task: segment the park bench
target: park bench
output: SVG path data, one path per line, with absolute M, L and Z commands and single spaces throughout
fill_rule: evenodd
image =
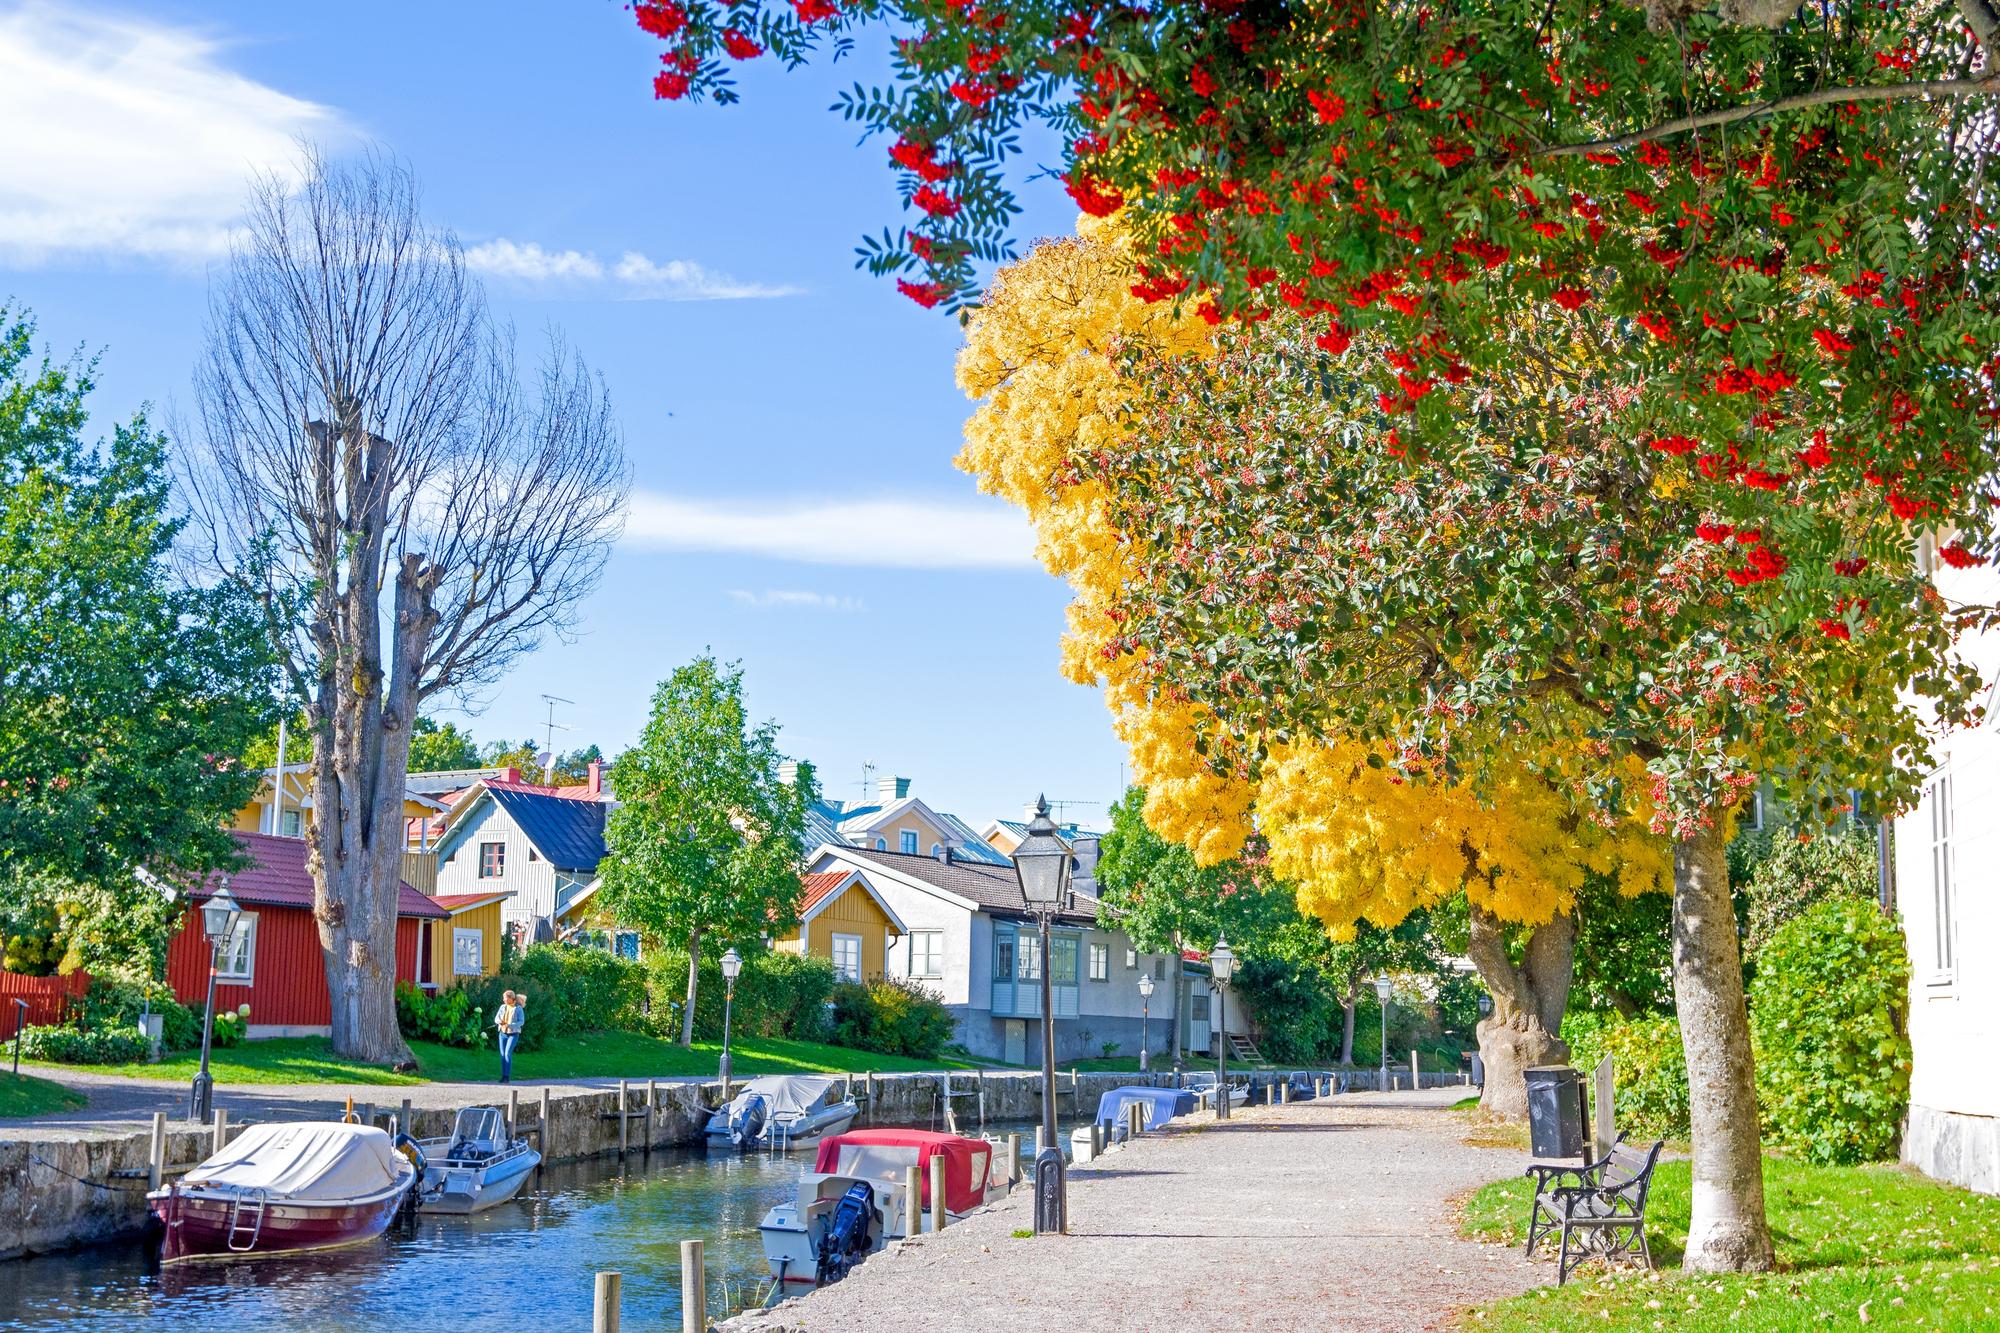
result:
M 1559 1286 L 1576 1266 L 1592 1256 L 1611 1262 L 1636 1250 L 1649 1269 L 1653 1266 L 1644 1232 L 1645 1210 L 1651 1179 L 1665 1142 L 1660 1140 L 1643 1153 L 1624 1145 L 1622 1134 L 1602 1159 L 1579 1168 L 1534 1164 L 1525 1173 L 1537 1179 L 1526 1250 L 1531 1257 L 1539 1239 L 1560 1228 Z

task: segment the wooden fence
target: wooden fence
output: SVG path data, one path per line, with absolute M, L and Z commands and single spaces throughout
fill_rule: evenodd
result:
M 80 971 L 64 976 L 35 977 L 0 971 L 0 1033 L 11 1039 L 19 1022 L 35 1025 L 59 1023 L 70 1001 L 84 994 L 90 980 L 89 974 Z M 16 1000 L 25 1000 L 28 1007 L 24 1010 L 15 1004 Z

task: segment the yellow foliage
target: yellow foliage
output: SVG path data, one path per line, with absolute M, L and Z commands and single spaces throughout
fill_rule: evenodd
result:
M 1204 865 L 1237 855 L 1254 832 L 1265 840 L 1273 873 L 1297 885 L 1300 907 L 1343 936 L 1363 919 L 1387 926 L 1464 888 L 1473 902 L 1508 920 L 1535 924 L 1570 909 L 1588 871 L 1614 875 L 1627 895 L 1668 886 L 1671 870 L 1663 843 L 1644 832 L 1645 810 L 1635 807 L 1609 827 L 1585 815 L 1524 763 L 1502 760 L 1477 794 L 1470 786 L 1399 779 L 1389 766 L 1371 766 L 1364 745 L 1341 737 L 1271 745 L 1260 765 L 1223 772 L 1194 745 L 1204 718 L 1194 706 L 1149 697 L 1136 656 L 1104 652 L 1117 629 L 1126 563 L 1098 485 L 1066 475 L 1072 459 L 1120 447 L 1127 392 L 1114 366 L 1114 348 L 1137 340 L 1169 354 L 1199 355 L 1211 346 L 1206 325 L 1130 295 L 1131 267 L 1115 222 L 1082 221 L 1077 238 L 1046 242 L 1001 273 L 969 327 L 958 365 L 958 384 L 980 404 L 968 422 L 958 465 L 978 478 L 982 488 L 1024 508 L 1037 532 L 1037 557 L 1074 589 L 1061 660 L 1067 677 L 1102 687 L 1138 782 L 1146 788 L 1145 818 L 1156 833 L 1185 843 Z M 1563 754 L 1544 754 L 1539 767 L 1562 767 Z M 1647 790 L 1636 763 L 1627 790 Z

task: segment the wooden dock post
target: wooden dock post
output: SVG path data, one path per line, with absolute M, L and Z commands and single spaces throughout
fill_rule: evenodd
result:
M 220 1153 L 228 1144 L 228 1114 L 225 1108 L 215 1108 L 213 1115 L 212 1142 L 212 1153 Z
M 1102 1154 L 1105 1144 L 1102 1123 L 1093 1121 L 1090 1127 L 1091 1156 L 1094 1158 Z
M 922 1231 L 922 1178 L 920 1168 L 911 1166 L 906 1169 L 906 1194 L 904 1214 L 905 1237 L 917 1237 Z
M 538 1171 L 546 1164 L 552 1152 L 550 1127 L 551 1113 L 551 1089 L 545 1085 L 541 1090 L 538 1127 L 539 1147 L 542 1159 L 537 1167 Z
M 1278 1095 L 1276 1099 L 1277 1104 L 1282 1105 L 1289 1104 L 1289 1081 L 1281 1078 L 1276 1085 Z
M 162 1185 L 165 1162 L 166 1144 L 166 1112 L 154 1112 L 152 1118 L 152 1123 L 149 1147 L 148 1190 L 159 1190 Z
M 617 1271 L 598 1271 L 595 1276 L 593 1311 L 593 1333 L 620 1333 L 620 1302 L 622 1275 Z
M 1010 1184 L 1018 1182 L 1021 1178 L 1021 1137 L 1018 1131 L 1008 1133 L 1007 1140 L 1008 1164 L 1008 1176 Z
M 657 1080 L 648 1078 L 643 1129 L 642 1152 L 649 1156 L 653 1146 L 655 1131 L 655 1115 L 657 1095 Z
M 866 1102 L 867 1123 L 872 1126 L 876 1123 L 876 1100 L 875 1077 L 873 1071 L 865 1071 L 864 1076 L 864 1083 Z
M 1128 1133 L 1128 1142 L 1136 1140 L 1144 1131 L 1144 1118 L 1145 1114 L 1143 1106 L 1137 1103 L 1131 1103 L 1127 1107 L 1128 1120 L 1129 1124 Z
M 930 1159 L 930 1182 L 932 1231 L 941 1232 L 947 1224 L 946 1193 L 946 1159 L 943 1153 L 935 1153 Z
M 407 1133 L 413 1138 L 419 1137 L 416 1133 L 414 1126 L 413 1109 L 412 1099 L 405 1097 L 401 1103 L 401 1124 L 403 1132 Z
M 618 1138 L 618 1156 L 622 1163 L 628 1152 L 629 1135 L 628 1104 L 628 1080 L 620 1079 L 618 1087 L 617 1106 L 619 1127 Z
M 702 1240 L 684 1240 L 681 1244 L 682 1327 L 684 1333 L 707 1333 L 704 1246 Z
M 986 1099 L 984 1084 L 983 1070 L 975 1070 L 977 1093 L 977 1104 L 979 1127 L 983 1135 L 985 1129 L 987 1116 Z
M 1078 1070 L 1073 1066 L 1070 1072 L 1072 1107 L 1072 1117 L 1080 1117 L 1081 1113 L 1080 1099 L 1079 1076 Z
M 506 1133 L 510 1140 L 515 1136 L 519 1122 L 519 1091 L 517 1087 L 510 1086 L 508 1106 L 506 1112 Z M 406 1100 L 406 1109 L 408 1104 Z
M 1413 1090 L 1421 1090 L 1419 1054 L 1414 1047 L 1411 1051 L 1411 1061 L 1412 1085 Z
M 953 1102 L 950 1071 L 946 1070 L 939 1075 L 940 1080 L 945 1132 L 954 1135 L 958 1133 L 955 1111 Z

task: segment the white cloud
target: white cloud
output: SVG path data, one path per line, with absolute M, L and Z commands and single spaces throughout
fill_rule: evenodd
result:
M 994 502 L 937 501 L 906 498 L 747 501 L 701 499 L 640 490 L 633 497 L 625 533 L 628 544 L 651 549 L 738 554 L 818 564 L 910 568 L 1021 568 L 1034 566 L 1032 533 L 1023 514 Z
M 862 611 L 865 604 L 857 597 L 798 590 L 770 590 L 755 592 L 733 588 L 728 595 L 740 605 L 763 609 L 780 608 L 804 608 L 846 612 Z
M 798 294 L 798 288 L 743 282 L 684 260 L 656 261 L 637 251 L 626 251 L 615 265 L 607 265 L 590 252 L 571 249 L 549 250 L 536 243 L 499 238 L 468 247 L 465 253 L 469 268 L 496 278 L 521 284 L 585 291 L 595 288 L 628 299 L 691 301 L 769 298 Z
M 0 255 L 17 264 L 84 252 L 103 252 L 196 262 L 225 252 L 252 172 L 296 173 L 299 136 L 326 141 L 347 132 L 337 112 L 258 83 L 218 64 L 219 41 L 196 30 L 102 13 L 93 6 L 29 3 L 0 16 L 0 182 Z

